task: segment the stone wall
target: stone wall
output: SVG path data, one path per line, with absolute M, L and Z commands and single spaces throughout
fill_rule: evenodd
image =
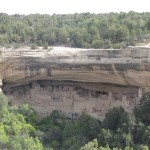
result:
M 90 83 L 72 82 L 44 80 L 40 80 L 38 81 L 34 81 L 28 84 L 24 85 L 15 86 L 15 85 L 4 91 L 9 98 L 10 103 L 19 105 L 27 103 L 31 105 L 40 115 L 44 116 L 50 114 L 54 110 L 58 110 L 65 113 L 70 117 L 74 118 L 79 116 L 83 111 L 97 118 L 102 119 L 105 117 L 105 113 L 111 108 L 115 107 L 120 106 L 124 107 L 127 112 L 132 113 L 132 110 L 139 100 L 142 94 L 140 89 L 137 87 L 119 87 L 116 85 L 107 85 L 107 92 L 106 89 L 103 90 L 104 85 L 99 83 Z M 117 88 L 116 92 L 112 87 Z M 5 89 L 6 84 L 2 89 Z

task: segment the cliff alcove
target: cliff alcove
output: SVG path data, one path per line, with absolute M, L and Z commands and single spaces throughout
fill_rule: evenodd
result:
M 13 49 L 2 49 L 3 57 L 7 59 L 11 57 L 16 60 L 14 63 L 13 67 L 8 67 L 1 76 L 3 83 L 3 91 L 8 97 L 11 104 L 16 104 L 18 105 L 26 103 L 30 104 L 40 115 L 44 116 L 49 114 L 54 110 L 58 110 L 66 114 L 70 117 L 78 117 L 83 111 L 97 118 L 102 119 L 104 118 L 107 111 L 111 108 L 117 106 L 123 106 L 127 112 L 132 113 L 132 109 L 137 105 L 143 93 L 149 90 L 150 84 L 150 48 L 146 47 L 130 47 L 122 49 L 83 49 L 63 47 L 53 47 L 52 51 L 44 50 L 41 48 L 32 50 L 28 47 L 23 48 L 20 48 L 13 51 L 13 55 L 9 52 Z

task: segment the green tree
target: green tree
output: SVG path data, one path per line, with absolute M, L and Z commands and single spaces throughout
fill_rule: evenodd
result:
M 7 107 L 6 107 L 5 103 L 1 103 L 1 106 L 2 109 L 3 107 L 3 110 L 0 115 L 1 120 L 0 125 L 0 148 L 3 149 L 9 149 L 16 150 L 14 149 L 25 150 L 33 149 L 42 150 L 43 148 L 43 147 L 41 143 L 37 137 L 36 136 L 36 131 L 34 127 L 26 122 L 23 116 L 24 115 L 22 115 L 18 113 L 17 114 L 12 112 L 9 109 L 11 108 Z M 1 102 L 4 101 L 5 98 L 2 96 L 1 95 L 0 100 Z
M 104 42 L 101 40 L 96 40 L 92 42 L 92 47 L 95 48 L 103 48 Z
M 115 107 L 111 109 L 106 113 L 105 118 L 103 122 L 104 123 L 104 127 L 112 130 L 116 130 L 121 127 L 122 127 L 123 124 L 127 122 L 128 122 L 128 115 L 126 111 L 125 113 L 125 110 L 121 107 Z
M 27 104 L 19 106 L 18 107 L 16 106 L 10 108 L 10 111 L 16 114 L 17 116 L 18 113 L 23 115 L 26 121 L 31 124 L 33 125 L 37 123 L 37 117 L 36 112 L 32 109 L 34 108 L 32 108 Z
M 69 36 L 67 31 L 65 30 L 67 29 L 60 29 L 58 33 L 57 34 L 57 38 L 58 42 L 66 44 L 64 43 L 67 43 L 68 39 L 68 35 Z
M 147 23 L 147 29 L 150 30 L 150 18 Z
M 86 146 L 81 147 L 80 150 L 99 150 L 98 145 L 97 139 L 94 139 L 94 140 L 90 142 L 87 144 L 84 145 Z M 102 149 L 102 148 L 101 147 L 101 149 Z M 108 148 L 108 150 L 109 150 L 109 149 Z
M 109 145 L 107 144 L 112 143 L 113 139 L 113 135 L 112 131 L 108 130 L 107 130 L 103 128 L 104 129 L 101 129 L 98 135 L 98 141 L 99 145 L 104 146 Z
M 149 110 L 150 106 L 150 93 L 146 93 L 141 99 L 139 106 L 135 107 L 134 112 L 135 115 L 137 119 L 138 119 L 144 123 L 145 123 L 149 124 L 150 122 L 150 108 Z

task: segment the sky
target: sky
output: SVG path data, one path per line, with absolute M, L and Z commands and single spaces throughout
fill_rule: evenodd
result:
M 99 13 L 118 12 L 122 12 L 120 11 L 126 12 L 130 11 L 143 12 L 150 12 L 150 0 L 0 0 L 0 12 L 1 12 L 9 14 L 33 14 L 37 13 L 42 14 L 61 14 L 80 13 L 88 12 L 93 13 Z

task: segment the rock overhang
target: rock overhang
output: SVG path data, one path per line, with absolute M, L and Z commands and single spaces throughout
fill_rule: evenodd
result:
M 3 50 L 3 57 L 6 58 L 12 57 L 10 58 L 17 60 L 17 64 L 15 67 L 7 69 L 3 78 L 4 82 L 15 82 L 23 80 L 27 81 L 27 78 L 31 78 L 31 81 L 34 77 L 38 79 L 48 79 L 61 80 L 61 72 L 62 74 L 62 80 L 71 80 L 76 81 L 74 80 L 86 82 L 86 73 L 88 78 L 87 77 L 88 82 L 100 82 L 107 83 L 111 82 L 111 77 L 115 79 L 113 83 L 116 84 L 139 86 L 149 86 L 145 84 L 143 78 L 148 78 L 150 69 L 150 48 L 144 47 L 136 47 L 130 48 L 132 47 L 121 49 L 106 49 L 108 50 L 100 49 L 84 49 L 61 47 L 54 47 L 50 50 L 45 50 L 41 48 L 34 50 L 32 50 L 28 48 L 22 48 L 15 50 L 11 53 L 12 49 L 6 50 L 8 51 Z M 107 79 L 107 81 L 100 80 L 100 76 Z M 124 79 L 124 82 L 120 82 L 121 79 Z M 118 78 L 118 83 L 115 78 L 116 77 Z M 83 79 L 84 73 L 85 74 L 84 81 Z
M 3 90 L 7 93 L 8 91 L 12 91 L 12 95 L 17 99 L 16 95 L 21 94 L 19 90 L 24 89 L 24 91 L 30 95 L 30 98 L 25 94 L 19 98 L 24 100 L 29 102 L 31 98 L 33 102 L 36 101 L 35 98 L 38 94 L 33 94 L 39 92 L 43 97 L 39 95 L 37 98 L 38 102 L 35 103 L 42 103 L 41 101 L 50 106 L 45 110 L 49 111 L 49 107 L 52 111 L 54 108 L 59 109 L 67 109 L 67 113 L 68 112 L 75 110 L 76 112 L 83 111 L 85 108 L 78 109 L 79 105 L 78 103 L 84 103 L 86 97 L 90 100 L 86 103 L 86 108 L 89 114 L 95 113 L 91 115 L 100 115 L 104 116 L 107 111 L 109 107 L 103 101 L 104 99 L 109 101 L 112 100 L 112 103 L 108 104 L 111 107 L 125 105 L 125 108 L 130 111 L 132 108 L 129 107 L 130 103 L 134 103 L 132 107 L 137 103 L 143 92 L 149 91 L 150 83 L 150 48 L 140 47 L 136 47 L 128 48 L 117 50 L 110 49 L 106 50 L 96 49 L 83 49 L 60 47 L 55 47 L 50 50 L 44 50 L 40 48 L 36 50 L 32 50 L 28 48 L 21 48 L 13 51 L 11 55 L 11 49 L 6 52 L 3 52 L 3 57 L 6 59 L 11 58 L 12 61 L 15 60 L 13 66 L 6 69 L 3 74 L 3 84 L 4 82 Z M 71 92 L 70 99 L 68 96 L 70 93 L 65 91 L 64 88 L 68 88 Z M 37 104 L 33 104 L 37 107 L 34 109 L 40 109 L 44 106 L 37 106 Z M 101 105 L 106 105 L 106 110 L 102 110 Z M 62 107 L 60 104 L 56 104 L 56 102 L 64 102 Z M 47 94 L 46 99 L 43 98 L 45 92 Z M 63 97 L 68 100 L 66 101 L 60 97 Z M 49 87 L 47 87 L 46 82 L 49 83 Z M 79 94 L 83 92 L 83 95 Z M 57 107 L 53 107 L 54 104 Z M 50 93 L 47 92 L 48 89 Z M 55 93 L 59 93 L 58 95 Z M 114 103 L 115 105 L 111 104 Z

